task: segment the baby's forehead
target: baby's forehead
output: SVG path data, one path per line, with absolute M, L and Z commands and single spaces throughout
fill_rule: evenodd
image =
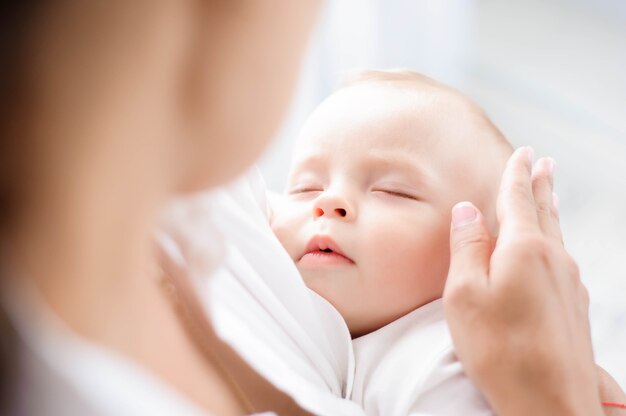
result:
M 426 108 L 444 112 L 451 111 L 470 115 L 479 116 L 484 114 L 481 108 L 459 91 L 451 87 L 417 73 L 409 72 L 392 73 L 380 72 L 380 76 L 359 78 L 354 81 L 347 83 L 333 94 L 348 94 L 366 91 L 386 91 L 388 99 L 404 99 L 411 98 L 413 103 L 416 103 Z
M 296 144 L 296 153 L 304 151 L 309 152 L 321 147 L 337 152 L 349 152 L 351 147 L 358 146 L 393 148 L 408 152 L 432 152 L 439 148 L 462 148 L 468 145 L 475 146 L 472 142 L 477 136 L 472 134 L 483 116 L 481 111 L 468 100 L 436 86 L 417 87 L 413 85 L 406 86 L 402 83 L 375 83 L 369 82 L 349 86 L 341 89 L 324 101 L 312 114 L 305 125 Z
M 484 112 L 468 98 L 456 91 L 438 84 L 432 85 L 413 82 L 396 82 L 373 81 L 349 85 L 338 90 L 320 104 L 309 119 L 309 125 L 314 124 L 321 126 L 338 122 L 353 124 L 365 124 L 369 125 L 403 121 L 426 124 L 433 126 L 453 120 L 455 125 L 465 123 L 474 124 L 485 117 Z

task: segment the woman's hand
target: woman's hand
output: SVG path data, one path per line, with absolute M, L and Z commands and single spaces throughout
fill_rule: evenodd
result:
M 626 402 L 626 395 L 618 384 L 611 375 L 606 372 L 603 368 L 597 366 L 599 381 L 599 393 L 602 402 L 625 404 Z M 626 409 L 613 406 L 604 406 L 604 412 L 605 416 L 621 416 L 626 415 Z
M 452 211 L 451 248 L 451 264 L 444 294 L 445 309 L 457 353 L 468 375 L 479 387 L 497 413 L 503 415 L 602 415 L 598 388 L 598 376 L 594 365 L 588 318 L 588 293 L 580 281 L 578 267 L 563 247 L 557 209 L 554 205 L 552 189 L 554 162 L 550 159 L 540 159 L 532 169 L 532 149 L 520 148 L 511 157 L 504 172 L 497 204 L 500 233 L 495 245 L 480 212 L 470 203 L 458 203 Z

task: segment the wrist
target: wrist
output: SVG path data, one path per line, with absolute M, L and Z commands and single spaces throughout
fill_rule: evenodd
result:
M 597 389 L 593 383 L 580 383 L 581 379 L 564 382 L 556 382 L 548 377 L 541 379 L 536 378 L 520 379 L 509 373 L 507 377 L 489 381 L 488 385 L 481 383 L 481 388 L 496 414 L 506 416 L 528 415 L 573 416 L 604 416 L 605 414 L 600 396 Z
M 603 407 L 600 401 L 596 401 L 592 399 L 583 400 L 579 397 L 565 397 L 561 396 L 557 397 L 538 397 L 538 395 L 527 397 L 522 397 L 518 395 L 509 398 L 508 400 L 503 398 L 496 398 L 489 400 L 496 414 L 503 416 L 531 415 L 538 416 L 544 415 L 548 416 L 604 416 L 605 414 Z
M 605 412 L 601 403 L 590 400 L 584 401 L 577 397 L 576 400 L 568 401 L 564 398 L 554 398 L 554 400 L 545 399 L 540 399 L 536 396 L 523 399 L 519 397 L 515 397 L 505 402 L 493 403 L 493 408 L 496 414 L 503 416 L 531 415 L 538 416 L 605 416 Z

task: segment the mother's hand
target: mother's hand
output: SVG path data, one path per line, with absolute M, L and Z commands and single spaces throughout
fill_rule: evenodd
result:
M 445 309 L 457 353 L 468 375 L 479 387 L 498 414 L 543 415 L 602 415 L 598 389 L 598 379 L 593 359 L 588 316 L 588 295 L 580 280 L 577 266 L 563 247 L 557 211 L 553 202 L 552 183 L 554 164 L 551 159 L 540 159 L 532 169 L 532 149 L 520 148 L 511 157 L 504 172 L 497 204 L 500 233 L 495 245 L 480 212 L 470 203 L 458 203 L 452 212 L 451 247 L 451 264 L 444 294 Z
M 622 404 L 626 403 L 626 394 L 612 376 L 598 365 L 597 368 L 599 379 L 599 387 L 600 397 L 603 403 L 613 403 Z M 621 416 L 626 415 L 626 409 L 613 405 L 609 405 L 604 407 L 605 416 Z

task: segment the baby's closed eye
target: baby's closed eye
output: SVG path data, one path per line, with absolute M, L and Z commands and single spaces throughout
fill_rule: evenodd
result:
M 299 185 L 295 186 L 288 190 L 287 194 L 291 195 L 300 194 L 319 192 L 323 192 L 324 188 L 320 185 L 311 184 L 308 184 L 304 185 Z
M 372 193 L 381 195 L 412 200 L 420 200 L 420 199 L 416 192 L 409 190 L 395 187 L 387 186 L 383 186 L 379 187 L 375 187 L 371 189 Z

